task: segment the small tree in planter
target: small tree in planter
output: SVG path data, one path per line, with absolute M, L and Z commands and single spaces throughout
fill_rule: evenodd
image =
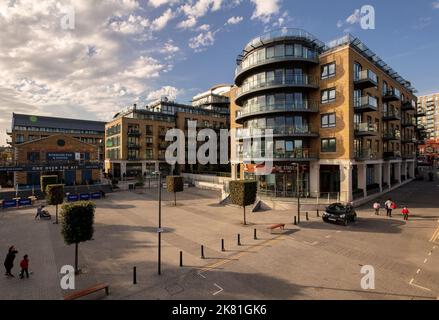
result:
M 63 205 L 62 210 L 63 221 L 62 222 L 62 228 L 61 232 L 63 236 L 64 240 L 67 245 L 75 244 L 75 274 L 79 274 L 78 263 L 78 249 L 79 243 L 91 240 L 93 236 L 94 230 L 93 223 L 94 225 L 94 219 L 95 205 L 93 202 L 85 201 Z
M 47 175 L 45 176 L 41 176 L 40 179 L 40 184 L 41 190 L 44 194 L 46 191 L 46 187 L 49 185 L 53 185 L 58 184 L 58 176 L 56 175 Z
M 257 182 L 250 180 L 238 180 L 234 181 L 230 181 L 229 185 L 230 189 L 230 196 L 232 204 L 238 205 L 243 207 L 243 224 L 245 225 L 247 224 L 246 219 L 246 213 L 245 208 L 246 206 L 254 204 L 256 200 L 257 190 Z
M 173 192 L 174 194 L 174 204 L 176 207 L 176 193 L 179 192 L 183 192 L 184 190 L 184 184 L 183 177 L 181 176 L 168 176 L 166 179 L 167 187 L 167 191 L 169 192 Z
M 55 224 L 58 224 L 58 205 L 63 203 L 64 201 L 64 185 L 56 184 L 52 185 L 48 185 L 46 188 L 46 199 L 48 204 L 51 205 L 55 205 L 56 207 L 56 215 Z

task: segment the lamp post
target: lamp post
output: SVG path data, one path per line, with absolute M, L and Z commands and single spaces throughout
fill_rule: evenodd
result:
M 158 275 L 161 275 L 161 235 L 162 231 L 161 226 L 161 196 L 162 178 L 161 173 L 159 170 L 158 172 L 154 172 L 155 175 L 158 175 L 158 180 L 159 178 L 158 185 L 158 194 L 159 206 L 158 227 L 158 231 L 157 229 L 158 235 Z

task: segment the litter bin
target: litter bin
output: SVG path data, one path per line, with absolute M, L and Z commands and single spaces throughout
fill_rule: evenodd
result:
M 134 190 L 135 189 L 135 185 L 134 184 L 130 184 L 128 185 L 129 189 L 130 190 Z

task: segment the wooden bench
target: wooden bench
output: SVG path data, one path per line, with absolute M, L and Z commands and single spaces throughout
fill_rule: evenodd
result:
M 284 230 L 285 226 L 285 224 L 274 224 L 276 225 L 269 226 L 268 229 L 270 229 L 270 233 L 271 232 L 276 229 L 279 228 L 280 230 Z
M 97 292 L 104 289 L 107 296 L 109 295 L 109 285 L 107 284 L 99 284 L 92 287 L 82 290 L 66 296 L 65 295 L 64 300 L 74 300 L 91 294 Z

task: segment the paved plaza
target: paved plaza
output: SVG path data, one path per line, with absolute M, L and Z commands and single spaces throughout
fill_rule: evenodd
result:
M 412 214 L 408 222 L 403 221 L 399 208 L 392 218 L 387 218 L 384 212 L 374 217 L 370 203 L 358 209 L 359 220 L 347 227 L 323 223 L 314 210 L 309 212 L 310 221 L 306 221 L 303 214 L 300 226 L 293 226 L 294 211 L 265 211 L 251 214 L 247 209 L 249 226 L 242 226 L 242 208 L 218 205 L 220 196 L 217 192 L 190 188 L 177 195 L 177 206 L 173 207 L 173 196 L 163 190 L 162 222 L 164 227 L 162 238 L 162 276 L 157 275 L 157 236 L 158 214 L 157 190 L 123 191 L 108 194 L 106 199 L 96 201 L 95 232 L 93 240 L 79 245 L 79 263 L 83 273 L 76 277 L 76 289 L 82 289 L 104 281 L 110 284 L 110 294 L 107 298 L 102 292 L 91 295 L 85 299 L 437 299 L 439 294 L 439 240 L 433 236 L 439 227 L 439 187 L 437 182 L 411 182 L 389 195 L 399 206 L 408 205 Z M 0 245 L 3 260 L 8 246 L 15 245 L 19 251 L 13 271 L 18 276 L 20 259 L 25 253 L 30 256 L 31 279 L 0 277 L 0 299 L 61 299 L 70 292 L 60 289 L 61 266 L 74 264 L 74 247 L 65 245 L 60 234 L 60 226 L 51 222 L 34 220 L 35 208 L 0 211 Z M 375 268 L 375 290 L 361 290 L 361 268 L 367 264 Z M 285 231 L 268 232 L 266 227 L 278 223 L 286 223 Z M 137 266 L 137 284 L 133 286 L 132 271 Z M 183 252 L 184 267 L 179 267 L 179 251 Z M 200 258 L 200 245 L 205 246 L 205 259 Z M 221 238 L 225 241 L 225 252 L 221 252 Z M 253 239 L 253 229 L 257 229 L 258 239 Z M 237 234 L 241 235 L 241 247 L 237 243 Z M 379 200 L 384 204 L 387 195 Z M 54 213 L 54 208 L 49 207 L 49 212 Z

